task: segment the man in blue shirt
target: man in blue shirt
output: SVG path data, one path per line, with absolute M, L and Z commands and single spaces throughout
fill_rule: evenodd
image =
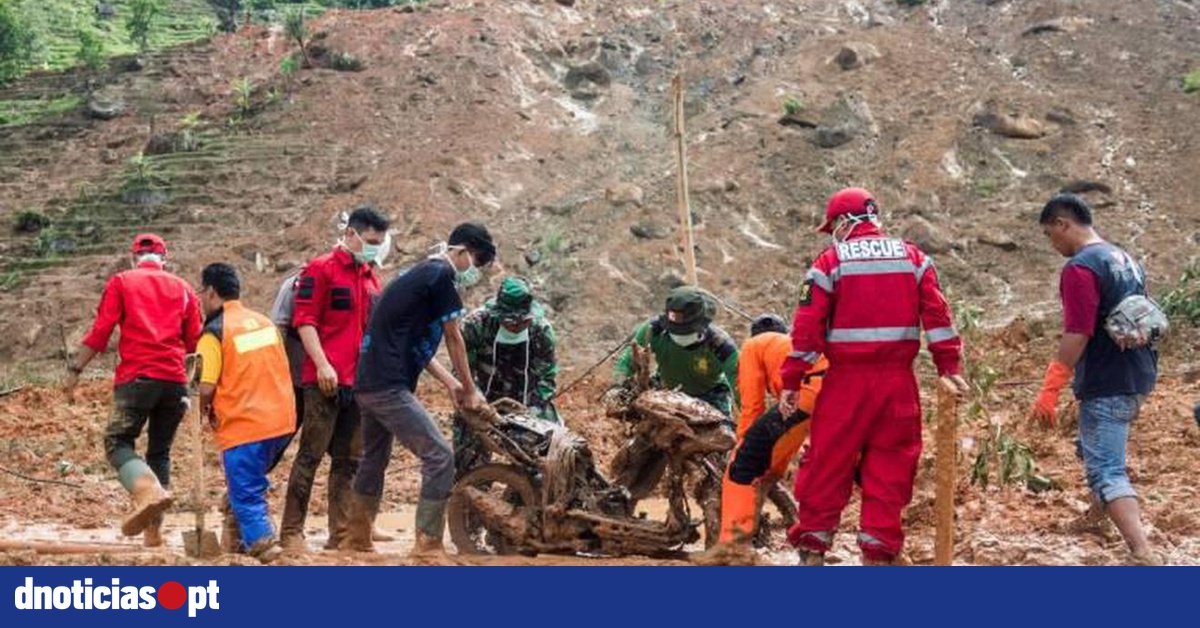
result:
M 371 532 L 383 490 L 384 477 L 395 438 L 421 460 L 422 481 L 416 515 L 416 541 L 414 553 L 441 552 L 446 504 L 454 479 L 453 450 L 414 394 L 421 372 L 426 370 L 446 387 L 457 407 L 476 409 L 483 401 L 469 376 L 460 381 L 434 358 L 444 336 L 455 372 L 470 373 L 460 323 L 464 310 L 458 290 L 469 288 L 482 278 L 481 270 L 494 262 L 496 250 L 490 234 L 484 226 L 467 222 L 455 228 L 439 252 L 403 272 L 385 288 L 374 310 L 363 341 L 354 391 L 361 413 L 364 456 L 354 480 L 349 529 L 341 549 L 373 551 Z

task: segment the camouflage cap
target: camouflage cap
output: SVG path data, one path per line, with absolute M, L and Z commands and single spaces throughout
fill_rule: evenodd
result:
M 668 332 L 680 334 L 694 333 L 703 329 L 712 321 L 716 314 L 717 306 L 715 298 L 710 294 L 702 289 L 691 286 L 682 286 L 672 290 L 666 299 L 665 314 L 665 321 Z
M 531 288 L 527 280 L 520 277 L 509 276 L 502 281 L 496 296 L 489 304 L 492 310 L 503 320 L 526 320 L 534 317 L 532 309 L 533 297 Z

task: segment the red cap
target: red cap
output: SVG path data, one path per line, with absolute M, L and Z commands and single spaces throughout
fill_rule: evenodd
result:
M 148 233 L 136 235 L 133 241 L 131 248 L 131 252 L 135 255 L 150 253 L 166 256 L 167 250 L 165 241 L 159 235 Z
M 816 230 L 823 233 L 832 233 L 833 223 L 836 218 L 845 215 L 874 214 L 878 211 L 875 199 L 870 192 L 862 188 L 847 188 L 837 192 L 830 197 L 826 207 L 824 223 Z

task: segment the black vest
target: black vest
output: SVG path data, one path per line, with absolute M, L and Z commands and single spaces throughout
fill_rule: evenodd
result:
M 1087 267 L 1098 279 L 1100 302 L 1096 325 L 1081 360 L 1076 366 L 1073 384 L 1074 395 L 1080 400 L 1123 395 L 1146 395 L 1154 388 L 1157 370 L 1157 353 L 1148 347 L 1121 351 L 1104 328 L 1105 320 L 1116 305 L 1127 296 L 1135 294 L 1146 294 L 1144 273 L 1140 266 L 1123 250 L 1107 242 L 1085 246 L 1067 264 Z

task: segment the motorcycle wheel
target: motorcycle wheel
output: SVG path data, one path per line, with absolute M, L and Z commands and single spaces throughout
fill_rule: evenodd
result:
M 486 464 L 464 474 L 455 484 L 447 503 L 447 524 L 451 538 L 459 553 L 478 555 L 507 555 L 517 553 L 518 548 L 496 530 L 489 530 L 464 489 L 468 487 L 496 496 L 514 507 L 514 514 L 522 514 L 528 522 L 533 522 L 538 505 L 537 496 L 531 483 L 521 471 L 509 465 L 497 464 Z

